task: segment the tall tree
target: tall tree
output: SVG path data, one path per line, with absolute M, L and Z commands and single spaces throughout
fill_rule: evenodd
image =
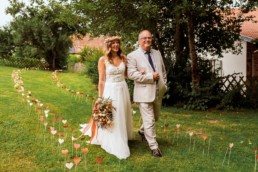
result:
M 242 22 L 251 18 L 242 14 L 251 10 L 257 2 L 254 0 L 243 0 L 238 3 L 228 0 L 209 0 L 154 0 L 143 1 L 131 0 L 124 1 L 118 0 L 82 0 L 84 1 L 71 0 L 78 12 L 87 15 L 89 23 L 89 27 L 93 33 L 97 35 L 101 34 L 105 34 L 109 32 L 117 32 L 123 35 L 127 39 L 132 39 L 142 29 L 148 29 L 153 33 L 154 39 L 154 46 L 162 52 L 169 70 L 172 64 L 180 64 L 187 63 L 190 56 L 192 79 L 192 91 L 194 92 L 198 90 L 200 79 L 200 70 L 198 70 L 198 59 L 207 53 L 221 57 L 224 50 L 232 51 L 237 53 L 239 49 L 233 43 L 239 39 Z M 233 5 L 241 8 L 236 15 L 236 11 L 232 10 Z
M 73 10 L 69 4 L 65 2 L 40 0 L 31 0 L 29 5 L 26 6 L 25 4 L 16 0 L 9 0 L 10 6 L 7 10 L 8 13 L 12 15 L 14 19 L 11 23 L 11 27 L 13 31 L 13 36 L 16 47 L 16 52 L 19 56 L 23 57 L 40 58 L 44 58 L 48 62 L 50 69 L 63 68 L 66 64 L 66 59 L 68 55 L 71 44 L 71 35 L 76 34 L 85 34 L 86 27 L 84 24 L 83 18 L 76 14 L 75 14 Z
M 9 27 L 5 26 L 6 27 L 0 28 L 0 41 L 1 39 L 0 46 L 0 57 L 4 58 L 8 58 L 11 57 L 11 56 L 15 49 L 15 45 L 13 40 L 12 33 L 11 29 Z

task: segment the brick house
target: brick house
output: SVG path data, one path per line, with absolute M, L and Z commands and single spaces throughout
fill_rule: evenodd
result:
M 73 37 L 72 40 L 73 44 L 71 48 L 70 47 L 70 52 L 76 54 L 80 52 L 85 46 L 93 48 L 103 49 L 105 45 L 104 44 L 104 40 L 105 38 L 103 36 L 91 38 L 89 35 L 84 36 L 82 39 L 76 38 L 78 37 Z

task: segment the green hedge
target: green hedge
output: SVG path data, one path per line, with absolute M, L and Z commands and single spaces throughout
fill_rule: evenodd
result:
M 27 58 L 13 57 L 9 57 L 11 58 L 6 59 L 8 58 L 0 58 L 0 65 L 7 66 L 22 68 L 36 68 L 43 69 L 47 68 L 48 65 L 45 60 L 41 60 L 32 58 Z
M 80 54 L 81 55 L 81 59 L 85 62 L 86 68 L 86 75 L 90 77 L 95 85 L 96 84 L 98 83 L 98 70 L 97 65 L 98 67 L 98 61 L 101 56 L 103 56 L 103 51 L 102 51 L 99 49 L 94 48 L 84 47 Z

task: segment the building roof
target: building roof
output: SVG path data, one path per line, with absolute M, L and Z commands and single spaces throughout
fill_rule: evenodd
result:
M 256 21 L 247 21 L 243 23 L 242 27 L 241 36 L 247 39 L 253 40 L 254 39 L 258 39 L 258 9 L 255 9 L 257 10 L 248 13 L 247 15 L 251 15 L 255 16 L 254 20 Z

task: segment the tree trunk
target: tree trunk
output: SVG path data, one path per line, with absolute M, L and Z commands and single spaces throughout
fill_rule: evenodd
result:
M 198 92 L 199 84 L 198 68 L 197 57 L 195 47 L 195 42 L 194 33 L 193 22 L 192 15 L 189 13 L 187 17 L 188 23 L 187 27 L 188 35 L 189 50 L 190 54 L 192 71 L 192 91 L 193 93 L 197 93 Z
M 52 70 L 55 70 L 56 68 L 56 52 L 53 48 L 52 51 L 52 56 L 53 54 L 52 64 Z
M 167 72 L 169 68 L 168 67 L 170 63 L 170 60 L 166 58 L 165 59 L 165 54 L 164 49 L 161 42 L 162 42 L 160 37 L 158 33 L 155 33 L 156 42 L 155 40 L 156 44 L 156 47 L 160 52 L 162 56 L 163 60 L 167 70 Z
M 176 65 L 179 61 L 180 55 L 181 50 L 182 51 L 181 41 L 180 37 L 181 38 L 180 22 L 180 14 L 177 14 L 175 20 L 176 20 L 176 24 L 175 37 L 175 41 L 174 39 L 175 45 L 175 49 L 176 61 Z

